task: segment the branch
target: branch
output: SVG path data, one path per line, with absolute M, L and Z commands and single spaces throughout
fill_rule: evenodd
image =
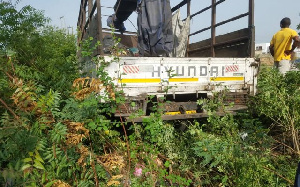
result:
M 3 72 L 8 76 L 10 80 L 13 80 L 13 76 L 8 73 L 9 72 L 1 71 Z
M 90 156 L 90 162 L 92 169 L 94 173 L 95 186 L 99 186 L 99 181 L 97 175 L 96 167 L 95 166 L 95 162 L 94 158 L 92 158 L 93 147 L 91 141 L 91 137 L 90 139 L 89 133 L 88 135 L 90 146 L 91 151 L 89 152 Z M 97 159 L 96 156 L 95 158 Z
M 5 108 L 14 116 L 14 118 L 18 120 L 19 119 L 19 115 L 18 117 L 13 110 L 0 98 L 0 101 Z
M 9 56 L 9 60 L 11 64 L 11 67 L 14 73 L 15 73 L 15 69 L 11 58 Z
M 276 142 L 285 146 L 289 148 L 294 152 L 297 153 L 293 148 L 289 146 L 284 143 L 277 140 L 273 138 Z
M 128 182 L 129 178 L 129 175 L 131 166 L 131 162 L 130 149 L 130 145 L 129 145 L 127 133 L 125 128 L 124 123 L 122 119 L 121 114 L 120 116 L 121 124 L 123 128 L 124 134 L 125 132 L 125 138 L 127 147 L 128 163 L 128 173 L 127 171 L 128 175 L 127 173 L 126 178 L 127 182 L 126 180 L 125 183 L 126 181 L 125 186 L 129 186 Z
M 269 171 L 274 173 L 275 174 L 289 183 L 289 184 L 294 185 L 294 183 L 290 180 L 282 176 L 282 175 L 275 171 L 271 169 L 264 166 L 262 166 L 263 168 Z

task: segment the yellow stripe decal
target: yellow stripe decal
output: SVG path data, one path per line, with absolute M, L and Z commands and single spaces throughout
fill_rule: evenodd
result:
M 211 76 L 210 81 L 243 81 L 244 79 L 244 77 L 212 77 Z
M 171 78 L 170 77 L 169 82 L 195 82 L 199 80 L 198 78 Z
M 148 79 L 150 78 L 147 78 L 143 79 L 119 79 L 118 82 L 121 83 L 160 83 L 161 81 L 162 80 L 158 78 Z M 211 76 L 210 81 L 243 81 L 244 79 L 244 77 L 212 77 Z M 171 78 L 170 77 L 169 82 L 196 82 L 200 79 L 196 78 Z
M 160 83 L 161 81 L 161 79 L 157 78 L 153 78 L 155 79 L 119 79 L 118 82 L 121 83 Z
M 175 115 L 182 114 L 178 111 L 174 111 L 176 112 L 166 112 L 165 115 Z M 197 113 L 196 110 L 189 110 L 191 111 L 186 111 L 186 114 L 193 114 Z

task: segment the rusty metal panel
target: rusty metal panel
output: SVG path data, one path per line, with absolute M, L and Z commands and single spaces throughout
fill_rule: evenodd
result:
M 234 103 L 236 105 L 245 105 L 245 106 L 247 105 L 249 100 L 249 96 L 247 92 L 242 93 L 238 92 L 234 93 L 235 92 L 228 93 L 227 92 L 225 98 L 224 103 L 229 104 Z

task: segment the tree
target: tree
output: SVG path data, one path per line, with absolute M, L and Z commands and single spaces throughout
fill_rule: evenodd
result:
M 291 145 L 289 146 L 298 157 L 300 154 L 299 136 L 300 122 L 299 107 L 300 109 L 300 92 L 299 88 L 300 78 L 300 72 L 294 71 L 288 72 L 285 76 L 281 75 L 278 71 L 274 70 L 265 70 L 260 73 L 258 84 L 258 88 L 259 92 L 255 98 L 255 107 L 260 115 L 265 116 L 272 120 L 274 125 L 278 128 L 278 132 L 280 132 L 280 140 L 283 140 L 285 145 Z
M 30 6 L 26 6 L 18 10 L 10 1 L 4 2 L 0 0 L 0 108 L 0 146 L 1 150 L 0 157 L 0 186 L 13 186 L 25 181 L 24 176 L 29 169 L 25 163 L 33 164 L 37 171 L 42 171 L 43 167 L 40 153 L 39 155 L 40 148 L 44 146 L 45 138 L 48 134 L 41 134 L 49 120 L 53 118 L 52 110 L 58 111 L 58 100 L 66 97 L 70 95 L 70 90 L 73 80 L 78 77 L 78 73 L 76 59 L 76 40 L 74 35 L 69 35 L 63 30 L 47 25 L 49 19 L 45 17 L 42 11 L 39 11 Z
M 42 85 L 49 89 L 50 88 L 54 90 L 59 91 L 64 96 L 68 95 L 68 89 L 64 89 L 70 87 L 74 79 L 78 77 L 78 73 L 76 57 L 76 40 L 74 35 L 70 35 L 66 34 L 65 30 L 61 30 L 50 26 L 47 26 L 42 29 L 39 34 L 32 37 L 25 41 L 27 45 L 23 45 L 16 48 L 17 54 L 17 58 L 22 62 L 28 66 L 32 68 L 33 75 L 40 82 L 38 83 Z
M 38 29 L 46 25 L 49 19 L 44 16 L 42 12 L 37 10 L 30 6 L 25 6 L 18 11 L 14 5 L 10 2 L 1 2 L 0 7 L 0 28 L 1 26 L 0 35 L 0 50 L 4 51 L 7 50 L 17 48 L 20 44 L 20 42 L 29 37 L 38 33 Z
M 19 10 L 10 2 L 1 2 L 0 7 L 0 54 L 2 54 L 0 70 L 0 77 L 2 84 L 1 89 L 8 91 L 7 82 L 2 78 L 9 75 L 11 76 L 16 75 L 25 80 L 33 80 L 37 83 L 46 88 L 60 91 L 63 96 L 68 94 L 67 91 L 63 90 L 64 86 L 71 85 L 73 80 L 77 77 L 78 72 L 76 62 L 76 40 L 74 35 L 68 35 L 65 31 L 48 25 L 49 18 L 45 17 L 42 11 L 37 10 L 30 6 L 25 6 Z M 1 92 L 0 97 L 4 97 L 5 92 Z

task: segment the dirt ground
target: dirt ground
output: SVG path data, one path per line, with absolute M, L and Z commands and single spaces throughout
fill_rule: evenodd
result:
M 267 53 L 268 54 L 260 54 L 256 55 L 256 58 L 259 58 L 260 60 L 261 65 L 272 66 L 274 62 L 274 59 L 271 54 Z

